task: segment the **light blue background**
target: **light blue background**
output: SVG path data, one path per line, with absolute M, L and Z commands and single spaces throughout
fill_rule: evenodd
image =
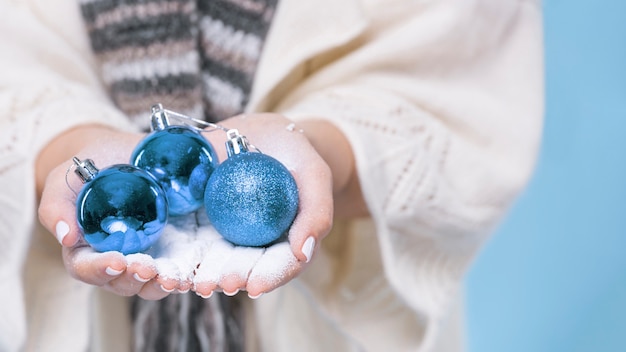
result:
M 534 178 L 496 234 L 480 254 L 467 279 L 468 338 L 471 352 L 535 352 L 552 351 L 585 352 L 626 351 L 626 1 L 545 0 L 544 5 L 546 76 L 546 116 L 543 146 Z

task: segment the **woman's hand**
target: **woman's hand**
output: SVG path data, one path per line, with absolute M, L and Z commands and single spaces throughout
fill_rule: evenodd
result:
M 202 296 L 209 296 L 213 290 L 222 290 L 227 294 L 234 294 L 240 290 L 247 290 L 250 297 L 257 297 L 286 283 L 299 274 L 311 259 L 320 242 L 328 233 L 332 226 L 333 212 L 333 176 L 329 167 L 299 128 L 290 120 L 278 114 L 249 114 L 235 117 L 221 122 L 221 125 L 230 129 L 238 129 L 240 134 L 245 135 L 250 143 L 264 153 L 275 158 L 285 165 L 294 176 L 299 192 L 299 205 L 298 212 L 288 233 L 288 242 L 278 243 L 265 249 L 255 248 L 235 247 L 223 241 L 211 248 L 198 268 L 194 281 L 195 291 Z M 221 161 L 225 158 L 224 143 L 226 139 L 220 131 L 206 134 L 218 151 Z
M 143 135 L 118 132 L 102 126 L 85 126 L 71 130 L 55 139 L 40 155 L 37 166 L 38 187 L 41 191 L 39 214 L 40 221 L 50 232 L 54 234 L 63 246 L 63 257 L 65 265 L 70 275 L 84 282 L 105 288 L 120 295 L 128 296 L 137 294 L 148 299 L 157 299 L 165 297 L 169 291 L 184 286 L 174 280 L 161 278 L 158 274 L 156 266 L 148 261 L 129 261 L 127 257 L 118 252 L 97 253 L 83 240 L 76 219 L 76 196 L 66 183 L 66 177 L 70 187 L 77 192 L 82 188 L 81 181 L 73 173 L 65 175 L 72 164 L 71 157 L 76 156 L 80 159 L 92 159 L 98 168 L 104 168 L 113 164 L 128 163 L 132 151 Z M 59 165 L 48 171 L 54 164 Z M 61 158 L 67 159 L 61 162 Z
M 93 126 L 73 130 L 55 140 L 40 156 L 38 166 L 38 187 L 42 192 L 39 214 L 42 223 L 63 245 L 63 256 L 68 272 L 74 277 L 84 282 L 103 287 L 120 295 L 138 295 L 147 299 L 160 299 L 172 292 L 185 292 L 193 288 L 199 296 L 208 297 L 216 290 L 231 294 L 245 289 L 251 297 L 257 297 L 286 283 L 298 275 L 312 258 L 320 243 L 331 229 L 335 206 L 338 200 L 345 199 L 350 213 L 361 208 L 363 203 L 358 192 L 358 180 L 354 180 L 353 159 L 349 145 L 338 130 L 327 123 L 315 121 L 296 124 L 279 114 L 251 114 L 231 118 L 220 123 L 224 127 L 238 130 L 254 147 L 282 162 L 293 175 L 299 191 L 299 208 L 288 234 L 288 240 L 265 248 L 236 247 L 223 239 L 209 223 L 203 208 L 196 213 L 180 217 L 171 217 L 159 240 L 146 254 L 123 255 L 118 252 L 96 253 L 82 238 L 76 219 L 76 196 L 66 184 L 66 174 L 73 156 L 83 159 L 92 159 L 98 168 L 128 162 L 131 152 L 144 135 L 116 132 L 103 127 Z M 219 131 L 203 133 L 215 148 L 222 162 L 226 157 L 225 145 L 226 133 Z M 67 174 L 69 185 L 78 192 L 82 186 L 78 178 Z M 47 173 L 45 169 L 56 162 L 57 166 Z M 54 161 L 64 154 L 66 161 Z

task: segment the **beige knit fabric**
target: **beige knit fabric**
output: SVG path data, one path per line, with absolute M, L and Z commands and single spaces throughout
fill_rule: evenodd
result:
M 303 276 L 254 302 L 258 348 L 267 351 L 367 350 L 459 351 L 463 345 L 457 322 L 463 276 L 477 252 L 530 177 L 541 133 L 542 101 L 542 52 L 540 3 L 532 1 L 445 0 L 441 1 L 323 0 L 312 2 L 284 0 L 279 6 L 259 64 L 248 111 L 280 111 L 297 120 L 314 117 L 328 119 L 341 128 L 353 145 L 364 194 L 373 218 L 355 222 L 339 222 Z M 44 264 L 41 257 L 27 257 L 27 242 L 32 236 L 36 203 L 32 188 L 32 163 L 40 147 L 56 134 L 73 125 L 94 120 L 123 126 L 125 119 L 111 104 L 98 82 L 86 37 L 79 36 L 80 15 L 66 1 L 2 2 L 0 8 L 7 16 L 0 24 L 0 33 L 15 33 L 0 38 L 3 66 L 14 68 L 1 76 L 0 119 L 0 179 L 13 187 L 3 190 L 0 222 L 6 259 L 1 263 L 3 312 L 0 316 L 0 349 L 12 351 L 25 346 L 30 350 L 83 351 L 99 332 L 88 327 L 96 317 L 88 307 L 76 303 L 61 310 L 70 292 L 87 296 L 89 290 L 62 285 L 52 288 L 41 282 L 22 295 L 21 267 L 26 260 L 30 271 L 57 282 L 66 281 L 56 246 Z M 64 314 L 49 323 L 50 306 L 58 307 Z

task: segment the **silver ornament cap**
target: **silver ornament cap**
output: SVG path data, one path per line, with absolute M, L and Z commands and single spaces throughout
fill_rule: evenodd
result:
M 76 168 L 74 172 L 77 174 L 83 183 L 89 182 L 95 178 L 99 171 L 95 166 L 94 162 L 90 159 L 86 159 L 82 161 L 76 157 L 73 157 L 73 161 Z
M 247 140 L 245 136 L 240 135 L 237 129 L 231 129 L 226 132 L 228 139 L 226 142 L 226 148 L 228 157 L 231 157 L 233 155 L 238 154 L 249 151 L 249 145 Z
M 169 119 L 163 105 L 159 103 L 152 106 L 151 109 L 151 127 L 153 131 L 159 131 L 163 130 L 170 125 Z

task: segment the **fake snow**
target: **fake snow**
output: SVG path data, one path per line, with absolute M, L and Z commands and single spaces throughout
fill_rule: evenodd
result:
M 224 239 L 210 224 L 202 207 L 199 211 L 185 216 L 170 218 L 159 240 L 149 249 L 144 253 L 131 254 L 126 256 L 128 264 L 135 262 L 145 265 L 154 265 L 161 277 L 178 281 L 196 284 L 201 283 L 208 283 L 219 286 L 221 280 L 228 276 L 234 276 L 244 282 L 251 280 L 256 280 L 272 284 L 280 282 L 297 262 L 291 250 L 288 242 L 277 243 L 267 248 L 259 248 L 235 246 Z

